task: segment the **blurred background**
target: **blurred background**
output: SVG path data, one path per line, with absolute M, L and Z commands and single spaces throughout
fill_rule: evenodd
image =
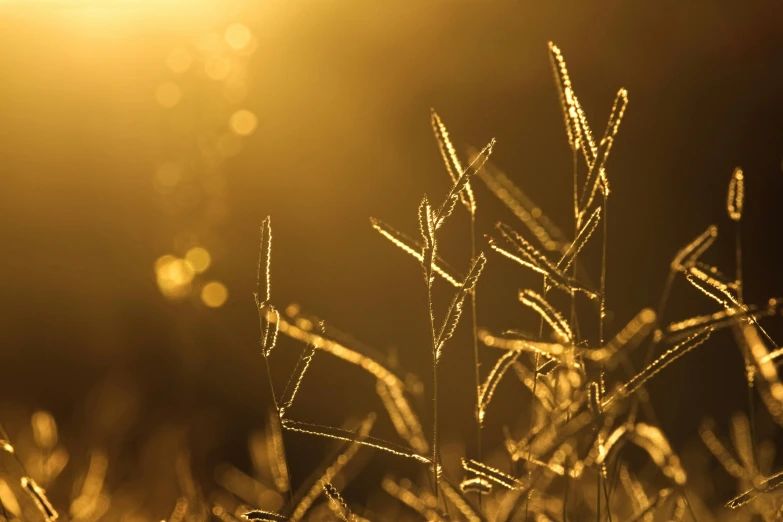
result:
M 293 302 L 425 378 L 431 370 L 425 295 L 419 265 L 372 230 L 368 217 L 375 216 L 412 235 L 417 231 L 416 210 L 423 193 L 439 201 L 450 187 L 429 123 L 429 107 L 436 108 L 461 150 L 498 138 L 492 158 L 562 229 L 571 230 L 571 160 L 546 47 L 551 39 L 563 50 L 577 92 L 594 129 L 602 129 L 618 87 L 629 89 L 630 105 L 607 167 L 613 193 L 609 219 L 608 332 L 615 333 L 643 307 L 657 305 L 672 254 L 713 222 L 724 232 L 708 261 L 733 272 L 733 242 L 725 209 L 727 184 L 734 166 L 743 166 L 746 180 L 745 249 L 746 301 L 758 304 L 783 293 L 777 242 L 783 181 L 783 7 L 772 3 L 716 4 L 603 3 L 600 8 L 579 4 L 445 2 L 409 3 L 206 0 L 0 0 L 0 367 L 3 373 L 0 417 L 12 440 L 32 443 L 34 411 L 57 421 L 62 473 L 49 487 L 53 503 L 67 506 L 85 469 L 108 461 L 105 486 L 117 492 L 108 511 L 119 520 L 158 520 L 168 516 L 185 487 L 186 466 L 207 497 L 221 489 L 230 468 L 251 472 L 247 438 L 265 425 L 270 398 L 258 346 L 258 316 L 253 302 L 260 221 L 270 214 L 273 227 L 272 296 L 279 309 Z M 649 385 L 663 426 L 679 452 L 696 445 L 700 418 L 713 416 L 725 432 L 730 413 L 747 409 L 742 359 L 729 333 L 688 356 Z M 339 361 L 317 355 L 298 396 L 297 415 L 336 426 L 380 407 L 370 378 Z M 474 443 L 472 349 L 467 328 L 461 328 L 441 367 L 443 444 L 470 455 Z M 541 283 L 492 254 L 479 288 L 479 324 L 494 329 L 534 330 L 538 322 L 516 303 L 516 290 Z M 330 449 L 328 442 L 287 434 L 294 482 L 308 475 Z M 487 419 L 486 451 L 501 444 L 502 411 L 518 411 L 528 400 L 518 385 L 505 383 L 498 391 L 497 420 Z M 468 219 L 461 210 L 444 232 L 444 254 L 463 271 L 469 259 Z M 666 320 L 715 311 L 711 303 L 678 280 Z M 347 495 L 361 500 L 375 490 L 384 468 L 409 470 L 386 456 L 374 456 Z M 496 219 L 513 220 L 477 181 L 480 232 L 489 232 Z M 282 387 L 302 345 L 282 339 L 273 369 Z M 716 503 L 731 495 L 730 485 L 711 492 Z M 394 439 L 390 423 L 379 422 L 377 435 Z M 483 372 L 499 355 L 484 349 Z M 759 429 L 776 433 L 762 414 Z

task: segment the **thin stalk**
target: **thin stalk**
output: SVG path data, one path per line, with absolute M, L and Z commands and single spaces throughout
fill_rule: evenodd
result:
M 532 432 L 534 420 L 533 410 L 535 405 L 537 381 L 539 368 L 540 353 L 535 353 L 534 370 L 534 379 L 531 402 L 530 411 L 529 433 Z M 532 489 L 526 493 L 525 510 L 525 516 L 523 520 L 527 520 L 529 511 L 529 502 L 532 490 Z M 546 278 L 544 276 L 542 286 L 542 296 L 546 299 L 547 289 Z M 540 319 L 539 330 L 539 339 L 543 334 L 544 322 L 543 317 Z M 528 461 L 532 454 L 531 446 L 530 445 L 532 441 L 528 440 Z M 531 477 L 531 472 L 528 470 L 528 481 Z
M 750 354 L 746 352 L 744 355 L 746 366 L 746 373 L 748 393 L 748 404 L 751 441 L 751 451 L 755 460 L 756 456 L 756 435 L 755 406 L 755 395 L 753 387 L 753 383 L 750 378 L 750 372 L 747 370 L 751 367 Z M 737 220 L 734 223 L 736 271 L 737 299 L 740 305 L 744 305 L 743 288 L 743 276 L 741 226 L 741 221 Z
M 533 411 L 536 396 L 537 380 L 539 368 L 539 363 L 540 353 L 535 353 L 534 370 L 534 379 L 532 391 L 532 395 L 530 413 L 529 434 L 533 429 L 533 424 L 534 420 Z M 528 516 L 529 502 L 532 489 L 526 494 L 525 511 L 525 516 L 523 520 L 527 520 Z M 528 461 L 532 454 L 532 453 L 529 440 L 528 445 Z M 543 332 L 543 319 L 542 317 L 540 327 L 540 332 Z M 530 481 L 531 473 L 532 472 L 528 471 L 528 481 Z
M 574 196 L 575 207 L 574 236 L 574 241 L 578 237 L 580 224 L 578 198 L 578 157 L 574 149 L 573 164 Z M 573 291 L 570 296 L 571 310 L 570 325 L 575 336 L 573 340 L 574 345 L 578 343 L 579 332 L 578 323 L 576 315 L 576 297 Z M 563 522 L 567 522 L 567 509 L 570 484 L 570 478 L 568 472 L 568 456 L 564 463 L 564 476 L 565 482 L 563 504 Z M 578 253 L 576 251 L 573 258 L 572 273 L 572 278 L 576 279 L 576 270 Z M 570 412 L 566 416 L 567 420 L 570 420 Z
M 656 315 L 658 324 L 662 324 L 663 315 L 670 296 L 671 290 L 677 273 L 671 268 L 668 273 L 662 294 L 657 309 Z M 640 393 L 636 393 L 634 397 L 629 418 L 629 422 L 635 422 L 641 396 L 647 397 L 646 390 L 642 385 L 639 390 Z M 652 361 L 654 350 L 656 344 L 654 338 L 651 338 L 648 344 L 642 368 L 646 368 Z M 657 418 L 650 402 L 644 399 L 645 412 L 653 424 L 657 424 Z M 630 362 L 626 359 L 622 363 L 629 377 L 633 376 L 633 369 L 630 365 Z
M 607 269 L 607 249 L 608 215 L 607 211 L 608 199 L 605 195 L 603 201 L 603 217 L 602 252 L 600 288 L 599 323 L 599 346 L 604 346 L 604 330 L 606 281 Z M 601 492 L 602 474 L 599 468 L 597 484 L 598 489 L 597 494 L 597 522 L 601 521 Z M 609 499 L 607 494 L 606 503 L 606 510 L 611 520 L 611 514 L 609 508 Z M 600 373 L 601 384 L 603 380 L 603 372 Z M 606 487 L 604 482 L 604 490 L 606 493 Z M 599 393 L 600 391 L 600 382 L 599 384 Z
M 438 464 L 438 416 L 437 418 L 438 411 L 437 406 L 438 384 L 437 362 L 435 354 L 433 354 L 433 392 L 434 396 L 433 419 L 433 475 L 435 482 L 435 489 L 436 505 L 438 505 L 439 495 Z
M 281 429 L 280 439 L 283 455 L 288 473 L 288 488 L 289 500 L 291 504 L 291 509 L 294 509 L 293 488 L 292 486 L 293 480 L 291 469 L 287 456 L 287 452 L 284 441 L 284 436 L 282 432 L 283 421 L 280 411 L 272 379 L 271 369 L 269 363 L 268 358 L 265 354 L 263 357 L 266 369 L 270 389 L 276 413 Z
M 599 468 L 598 473 L 598 479 L 596 482 L 595 498 L 596 506 L 595 518 L 596 522 L 601 522 L 601 471 Z
M 437 355 L 437 340 L 436 336 L 432 303 L 432 294 L 430 281 L 427 281 L 428 304 L 431 330 L 433 342 L 432 353 L 433 381 L 433 430 L 432 459 L 432 472 L 434 483 L 434 493 L 437 507 L 439 504 L 438 458 L 438 410 L 437 406 L 438 388 Z M 428 271 L 426 276 L 430 277 L 430 272 Z
M 563 522 L 567 522 L 568 518 L 567 517 L 567 510 L 569 494 L 570 485 L 570 481 L 568 478 L 568 473 L 567 458 L 566 460 L 566 464 L 564 467 L 564 472 L 566 480 L 564 489 L 564 493 L 562 513 L 562 518 Z
M 689 500 L 688 499 L 687 495 L 687 491 L 683 489 L 683 496 L 684 500 L 694 522 L 698 522 L 695 513 Z
M 13 459 L 24 477 L 29 477 L 29 474 L 25 465 L 11 443 L 10 437 L 4 428 L 2 424 L 0 424 L 0 436 L 13 450 L 8 452 L 11 453 Z M 5 520 L 10 520 L 4 504 L 0 499 L 0 510 L 1 509 Z M 55 519 L 57 518 L 57 514 L 55 511 Z M 45 491 L 43 495 L 46 499 Z M 52 519 L 47 517 L 47 521 Z
M 581 223 L 579 208 L 578 193 L 578 156 L 575 148 L 574 150 L 573 157 L 573 171 L 574 193 L 574 212 L 575 210 L 574 242 L 578 236 Z M 576 317 L 576 306 L 575 293 L 571 291 L 571 310 L 570 325 L 576 336 L 579 337 L 579 332 L 578 323 Z M 573 259 L 572 275 L 572 279 L 576 279 L 577 270 L 576 269 L 578 262 L 576 252 Z M 574 339 L 574 344 L 576 344 L 577 339 Z
M 607 482 L 605 479 L 603 482 L 603 491 L 604 491 L 606 511 L 608 519 L 609 522 L 612 522 L 612 518 L 610 506 L 610 496 L 609 492 L 607 488 Z
M 613 472 L 609 475 L 612 477 L 610 486 L 609 487 L 609 497 L 613 493 L 617 486 L 619 482 L 619 472 L 620 462 L 618 457 L 615 457 L 612 461 L 612 468 Z M 608 500 L 607 503 L 608 506 Z
M 608 213 L 607 209 L 608 203 L 608 198 L 604 196 L 603 203 L 603 227 L 602 250 L 601 275 L 600 286 L 599 330 L 599 346 L 603 346 L 604 342 L 604 331 L 605 307 L 606 299 L 605 295 L 606 291 L 607 265 L 607 244 L 608 222 Z
M 480 376 L 480 369 L 478 343 L 477 314 L 476 289 L 475 285 L 470 296 L 471 301 L 473 344 L 473 349 L 477 400 L 476 405 L 477 446 L 476 450 L 477 460 L 482 463 L 482 428 L 478 413 L 480 406 L 480 389 L 481 385 Z M 475 212 L 471 211 L 471 259 L 476 259 Z M 482 501 L 483 493 L 479 489 L 478 496 L 478 503 L 479 511 L 482 511 Z
M 735 221 L 735 245 L 736 267 L 737 298 L 740 304 L 743 304 L 743 281 L 742 258 L 741 226 L 740 221 Z

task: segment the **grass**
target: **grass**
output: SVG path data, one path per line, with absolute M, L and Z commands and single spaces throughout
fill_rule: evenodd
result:
M 733 226 L 737 270 L 731 278 L 701 259 L 718 238 L 718 227 L 710 226 L 675 255 L 656 310 L 644 309 L 617 332 L 606 331 L 606 306 L 609 176 L 608 160 L 628 105 L 628 91 L 619 89 L 603 132 L 595 135 L 576 94 L 561 51 L 554 44 L 549 47 L 567 138 L 573 158 L 573 241 L 554 225 L 507 176 L 489 162 L 496 140 L 480 150 L 457 151 L 440 116 L 432 110 L 431 123 L 452 187 L 437 206 L 425 194 L 418 209 L 419 240 L 412 238 L 374 217 L 371 226 L 420 266 L 424 277 L 432 359 L 431 408 L 418 408 L 422 383 L 387 365 L 371 349 L 346 340 L 341 333 L 291 305 L 281 314 L 272 300 L 272 223 L 269 217 L 262 223 L 256 302 L 260 324 L 260 348 L 272 401 L 266 432 L 251 449 L 254 465 L 271 479 L 264 483 L 246 476 L 223 485 L 244 502 L 206 502 L 192 485 L 176 504 L 168 522 L 202 519 L 210 515 L 227 522 L 243 518 L 263 521 L 403 519 L 492 521 L 553 520 L 639 521 L 644 520 L 779 520 L 783 515 L 783 473 L 773 471 L 774 446 L 759 440 L 756 422 L 757 397 L 775 423 L 783 427 L 783 386 L 776 370 L 781 351 L 758 321 L 780 313 L 777 301 L 749 306 L 743 299 L 742 230 L 745 174 L 738 168 L 730 176 L 726 209 Z M 681 460 L 660 427 L 645 386 L 671 364 L 709 342 L 714 331 L 732 329 L 744 359 L 748 390 L 748 415 L 736 414 L 732 421 L 733 449 L 721 439 L 712 421 L 706 419 L 698 431 L 705 448 L 738 483 L 738 495 L 721 506 L 707 506 L 695 490 Z M 459 457 L 461 476 L 446 474 L 439 432 L 439 362 L 461 321 L 471 329 L 475 385 L 475 449 Z M 384 409 L 340 426 L 321 425 L 293 416 L 300 386 L 326 354 L 369 373 Z M 495 263 L 511 263 L 542 278 L 539 289 L 518 289 L 519 306 L 539 318 L 539 332 L 533 337 L 514 330 L 494 334 L 478 325 L 478 307 L 493 306 L 477 299 L 481 274 Z M 16 464 L 0 484 L 0 515 L 7 520 L 33 518 L 50 521 L 60 517 L 19 458 L 9 437 L 0 429 L 0 445 Z M 388 496 L 385 507 L 397 503 L 392 515 L 370 510 L 343 492 L 362 453 L 382 452 L 422 467 L 412 478 L 398 478 L 393 468 L 377 487 Z M 505 419 L 503 448 L 484 448 L 484 422 L 502 379 L 517 378 L 529 392 L 516 417 Z M 335 450 L 305 478 L 291 476 L 285 434 L 292 432 L 335 440 Z M 470 258 L 463 276 L 439 255 L 438 239 L 448 218 L 462 208 L 469 215 Z M 662 323 L 673 282 L 681 277 L 714 303 L 717 311 L 668 324 Z M 500 222 L 488 235 L 485 252 L 479 250 L 476 197 L 471 185 L 479 179 L 518 220 L 517 226 Z M 273 355 L 283 336 L 305 345 L 283 391 L 275 388 Z M 81 504 L 67 510 L 74 520 L 99 520 L 104 478 L 95 478 L 79 498 Z M 282 506 L 253 505 L 241 484 L 276 492 L 287 499 Z M 396 442 L 371 435 L 378 415 L 387 415 L 397 435 Z M 601 265 L 593 268 L 582 258 L 583 249 L 600 241 Z M 479 349 L 498 354 L 497 363 L 483 376 L 480 372 Z M 447 292 L 452 296 L 445 310 L 435 309 L 435 293 Z M 635 369 L 632 354 L 641 352 L 645 364 Z

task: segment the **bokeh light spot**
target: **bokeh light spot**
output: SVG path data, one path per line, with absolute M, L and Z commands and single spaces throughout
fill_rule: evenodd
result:
M 196 273 L 202 273 L 207 270 L 211 263 L 211 257 L 208 251 L 202 247 L 195 247 L 188 250 L 185 256 L 185 259 L 191 266 Z
M 192 266 L 186 260 L 177 258 L 175 256 L 167 255 L 158 259 L 155 264 L 157 284 L 162 294 L 169 299 L 178 299 L 184 297 L 190 293 L 190 288 L 195 272 Z
M 8 484 L 4 480 L 0 479 L 0 502 L 2 502 L 5 509 L 9 512 L 18 516 L 21 514 L 21 509 L 16 499 L 15 494 Z
M 239 51 L 246 47 L 250 42 L 252 38 L 252 32 L 244 25 L 236 22 L 227 28 L 224 36 L 227 43 L 235 50 Z
M 190 67 L 192 63 L 192 57 L 186 49 L 182 48 L 177 48 L 170 52 L 166 59 L 166 64 L 172 72 L 179 74 L 186 72 Z
M 231 71 L 231 63 L 226 58 L 220 57 L 208 59 L 205 65 L 205 72 L 210 79 L 215 80 L 222 80 L 226 78 Z
M 222 306 L 226 301 L 228 297 L 228 291 L 225 285 L 217 281 L 213 281 L 206 284 L 202 289 L 201 294 L 201 298 L 204 304 L 209 307 L 214 308 Z
M 223 89 L 223 94 L 225 99 L 230 103 L 237 104 L 243 101 L 247 94 L 247 87 L 244 82 L 238 79 L 229 78 L 224 82 Z
M 165 266 L 177 259 L 174 255 L 167 254 L 158 258 L 154 263 L 154 267 L 156 274 Z
M 57 431 L 57 425 L 54 418 L 50 412 L 42 410 L 38 410 L 32 415 L 31 422 L 33 430 L 33 435 L 36 443 L 39 447 L 50 451 L 57 443 L 58 438 Z
M 181 99 L 181 91 L 178 85 L 173 82 L 166 82 L 158 86 L 155 95 L 156 100 L 162 107 L 169 108 L 173 107 L 178 104 Z
M 181 166 L 172 162 L 164 162 L 163 164 L 159 165 L 155 172 L 154 185 L 158 192 L 165 193 L 171 192 L 171 190 L 179 184 L 183 176 L 183 170 Z
M 248 136 L 257 128 L 257 118 L 255 114 L 248 110 L 244 109 L 240 109 L 233 114 L 230 119 L 230 127 L 235 133 L 241 136 Z
M 237 155 L 242 149 L 242 140 L 234 134 L 229 132 L 225 132 L 218 138 L 218 146 L 222 154 L 227 157 L 232 157 Z
M 196 39 L 195 43 L 199 50 L 206 56 L 213 56 L 219 54 L 225 50 L 225 43 L 218 33 L 214 32 L 211 32 L 200 36 Z

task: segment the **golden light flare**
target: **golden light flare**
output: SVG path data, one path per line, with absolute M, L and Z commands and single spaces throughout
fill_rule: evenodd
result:
M 240 23 L 236 23 L 229 26 L 226 30 L 224 36 L 225 40 L 231 48 L 237 51 L 243 50 L 245 48 L 251 43 L 252 37 L 251 31 L 244 25 Z
M 58 436 L 57 425 L 54 418 L 50 412 L 41 410 L 35 412 L 32 416 L 31 422 L 33 431 L 34 440 L 39 447 L 46 449 L 51 449 L 57 444 Z
M 216 32 L 211 32 L 198 36 L 194 42 L 194 43 L 200 52 L 206 56 L 214 56 L 219 55 L 226 50 L 226 43 L 222 37 Z
M 195 247 L 188 250 L 185 256 L 185 261 L 190 264 L 194 271 L 199 274 L 202 273 L 208 269 L 211 263 L 211 255 L 204 247 Z
M 191 284 L 196 273 L 193 267 L 184 259 L 178 258 L 172 255 L 165 255 L 157 259 L 155 263 L 156 280 L 161 293 L 166 297 L 173 300 L 180 299 L 187 296 L 191 290 Z
M 201 301 L 207 306 L 211 308 L 217 308 L 225 304 L 228 298 L 228 291 L 225 285 L 217 281 L 213 281 L 205 284 L 201 291 Z
M 206 75 L 213 80 L 225 80 L 231 72 L 232 68 L 230 61 L 224 57 L 216 57 L 207 59 L 204 68 Z
M 171 71 L 177 74 L 181 74 L 190 69 L 193 59 L 190 53 L 185 49 L 181 47 L 171 50 L 166 59 L 166 64 Z
M 241 103 L 247 95 L 247 87 L 244 81 L 238 78 L 227 78 L 223 85 L 223 96 L 228 103 L 235 104 Z
M 161 84 L 157 87 L 155 94 L 155 98 L 159 105 L 165 108 L 171 108 L 175 106 L 180 102 L 182 95 L 180 87 L 174 82 L 169 81 Z
M 183 170 L 182 166 L 176 163 L 167 161 L 159 165 L 155 172 L 153 183 L 156 190 L 160 193 L 170 193 L 181 181 L 183 177 Z
M 5 480 L 0 479 L 0 501 L 6 510 L 17 517 L 21 514 L 21 509 L 19 504 L 13 491 L 9 485 Z
M 242 149 L 242 142 L 240 137 L 233 133 L 229 132 L 224 132 L 218 139 L 218 147 L 221 153 L 226 157 L 232 157 L 237 155 Z
M 224 218 L 228 208 L 225 202 L 225 186 L 218 168 L 226 159 L 238 155 L 243 149 L 243 138 L 252 135 L 258 127 L 258 115 L 241 105 L 248 95 L 248 57 L 258 49 L 258 40 L 248 26 L 237 20 L 226 21 L 216 29 L 206 29 L 169 48 L 161 58 L 169 77 L 161 79 L 155 91 L 155 102 L 164 111 L 177 107 L 166 115 L 168 125 L 180 141 L 190 140 L 196 147 L 173 162 L 164 156 L 153 172 L 153 189 L 162 196 L 165 211 L 173 216 L 192 211 L 203 203 L 203 213 L 210 226 Z M 188 241 L 173 244 L 172 249 L 178 253 L 161 256 L 154 265 L 156 281 L 161 294 L 171 300 L 191 298 L 213 309 L 222 306 L 228 298 L 228 292 L 223 282 L 199 280 L 199 275 L 208 270 L 212 262 L 211 253 L 194 238 Z M 188 106 L 180 109 L 186 90 L 188 94 Z M 209 231 L 200 230 L 199 235 L 206 235 Z M 201 87 L 208 87 L 209 96 Z
M 248 136 L 253 133 L 257 126 L 258 121 L 256 115 L 247 109 L 240 109 L 232 114 L 229 123 L 231 128 L 237 135 L 244 136 Z

